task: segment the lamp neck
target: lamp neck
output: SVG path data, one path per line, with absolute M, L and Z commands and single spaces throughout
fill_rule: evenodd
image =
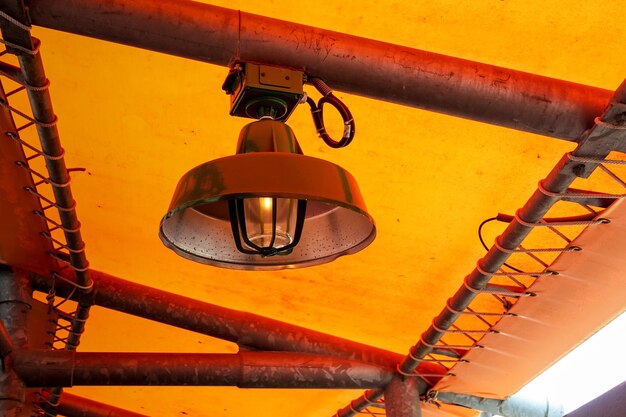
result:
M 256 152 L 282 152 L 299 154 L 303 154 L 299 144 L 293 131 L 289 126 L 282 122 L 274 120 L 270 118 L 262 118 L 262 119 L 244 126 L 240 134 L 237 146 L 237 154 Z

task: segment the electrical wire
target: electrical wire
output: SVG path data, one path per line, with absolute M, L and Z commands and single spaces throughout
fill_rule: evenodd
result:
M 482 230 L 485 225 L 493 221 L 498 221 L 500 217 L 492 217 L 487 219 L 480 223 L 478 227 L 478 237 L 482 245 L 486 251 L 489 251 L 489 247 L 486 244 L 483 238 L 482 234 Z M 509 264 L 505 263 L 502 264 L 507 267 L 516 272 L 523 273 L 524 271 L 514 267 Z
M 309 77 L 308 80 L 323 96 L 317 103 L 309 97 L 307 97 L 307 102 L 311 108 L 311 112 L 316 129 L 319 135 L 327 145 L 333 148 L 341 148 L 350 144 L 354 137 L 355 131 L 355 124 L 351 113 L 345 104 L 333 94 L 331 89 L 319 78 Z M 323 116 L 323 108 L 325 104 L 329 104 L 337 110 L 343 119 L 344 125 L 343 134 L 341 139 L 337 141 L 330 137 L 326 129 Z

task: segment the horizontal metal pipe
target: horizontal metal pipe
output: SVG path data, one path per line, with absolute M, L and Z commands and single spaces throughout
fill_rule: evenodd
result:
M 142 353 L 87 353 L 63 350 L 23 351 L 13 352 L 14 369 L 28 387 L 41 387 L 54 386 L 65 387 L 85 385 L 133 385 L 156 386 L 174 385 L 219 386 L 235 386 L 243 388 L 332 388 L 349 389 L 383 387 L 392 379 L 393 369 L 345 359 L 318 355 L 277 352 L 240 352 L 236 354 Z
M 28 0 L 29 13 L 34 24 L 50 28 L 226 66 L 235 58 L 272 64 L 303 68 L 326 81 L 332 87 L 346 92 L 577 142 L 584 130 L 592 126 L 594 117 L 602 113 L 612 95 L 611 91 L 433 53 L 322 29 L 185 0 Z
M 60 402 L 57 408 L 58 413 L 66 417 L 148 417 L 145 415 L 126 410 L 79 396 L 64 392 L 60 398 Z
M 5 62 L 0 62 L 0 75 L 4 76 L 19 84 L 24 84 L 23 74 L 22 73 L 21 68 L 15 66 Z
M 81 299 L 81 303 L 90 303 L 107 308 L 233 342 L 239 345 L 267 351 L 284 351 L 313 353 L 336 356 L 393 368 L 403 359 L 403 355 L 276 320 L 245 312 L 229 309 L 128 281 L 91 269 L 91 276 L 94 281 L 93 291 L 87 297 Z M 442 366 L 431 363 L 422 363 L 418 369 L 425 374 L 444 374 L 446 370 Z M 34 289 L 45 292 L 49 292 L 50 280 L 46 277 L 32 275 Z M 57 295 L 68 296 L 71 292 L 71 286 L 63 284 L 57 281 Z M 428 386 L 424 383 L 421 387 L 422 391 Z
M 499 415 L 503 417 L 561 417 L 564 415 L 563 404 L 551 401 L 547 397 L 539 398 L 517 395 L 512 396 L 505 400 L 494 399 L 479 397 L 471 395 L 446 392 L 437 392 L 434 398 L 439 401 L 450 404 L 458 405 L 486 412 L 495 415 Z

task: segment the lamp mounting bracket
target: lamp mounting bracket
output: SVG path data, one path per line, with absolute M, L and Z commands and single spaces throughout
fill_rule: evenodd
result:
M 231 67 L 222 88 L 230 97 L 230 115 L 256 119 L 268 116 L 275 120 L 286 121 L 293 111 L 301 101 L 304 96 L 303 86 L 304 82 L 304 71 L 290 68 L 247 62 L 237 61 Z

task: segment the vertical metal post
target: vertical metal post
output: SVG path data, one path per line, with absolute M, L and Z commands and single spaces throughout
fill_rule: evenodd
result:
M 0 318 L 6 330 L 6 334 L 10 337 L 13 347 L 17 349 L 27 346 L 27 320 L 28 312 L 31 308 L 32 296 L 29 279 L 25 275 L 12 273 L 7 267 L 0 265 Z M 9 365 L 3 361 L 3 368 L 0 377 L 0 415 L 7 417 L 21 417 L 29 414 L 25 402 L 25 386 Z
M 385 389 L 385 403 L 386 415 L 389 417 L 421 417 L 420 395 L 416 377 L 403 377 L 395 376 Z

